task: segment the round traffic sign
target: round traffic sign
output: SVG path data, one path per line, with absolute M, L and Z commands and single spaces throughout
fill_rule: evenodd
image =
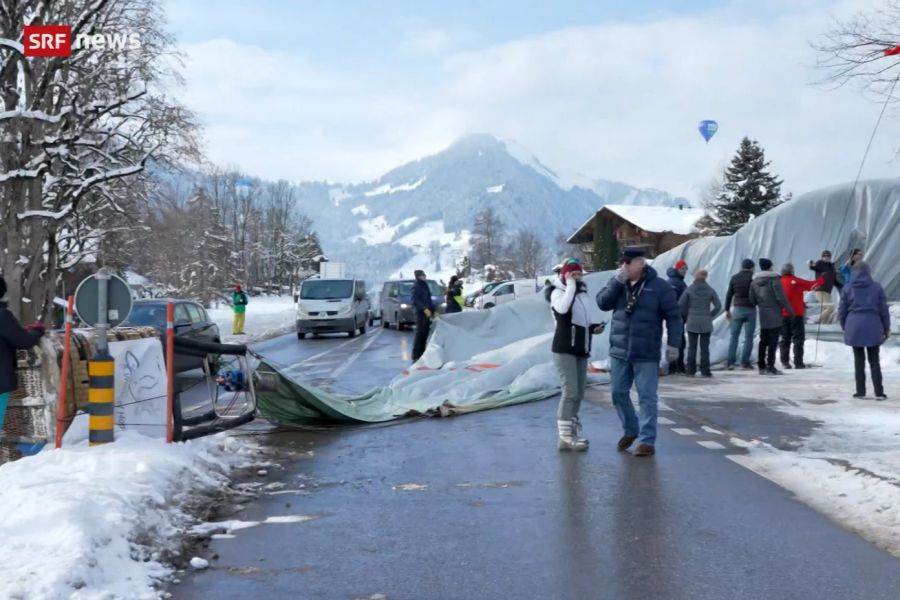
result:
M 106 323 L 111 327 L 117 326 L 127 319 L 132 307 L 132 298 L 131 291 L 126 282 L 118 276 L 110 274 L 107 281 L 107 308 Z M 75 294 L 75 310 L 80 320 L 95 328 L 100 322 L 100 318 L 98 302 L 99 298 L 100 277 L 95 274 L 84 279 L 77 288 Z

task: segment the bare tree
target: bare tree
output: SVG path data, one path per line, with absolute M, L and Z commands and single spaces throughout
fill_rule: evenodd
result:
M 896 56 L 885 56 L 885 51 L 895 47 L 900 43 L 900 0 L 885 0 L 882 4 L 871 12 L 860 12 L 846 21 L 836 21 L 831 29 L 822 35 L 821 39 L 813 43 L 813 47 L 821 53 L 819 65 L 828 72 L 827 80 L 841 85 L 851 82 L 859 82 L 864 89 L 883 99 L 890 94 L 900 74 L 900 62 Z
M 179 83 L 178 58 L 172 38 L 162 29 L 163 15 L 157 0 L 98 0 L 91 2 L 47 2 L 43 0 L 0 0 L 0 245 L 7 251 L 0 255 L 0 266 L 9 284 L 10 309 L 26 319 L 49 314 L 61 260 L 72 262 L 96 252 L 100 227 L 128 214 L 140 197 L 142 174 L 148 160 L 197 158 L 194 117 L 170 97 L 166 90 Z M 72 39 L 83 33 L 130 32 L 139 35 L 140 48 L 127 50 L 116 46 L 74 48 L 70 57 L 25 57 L 23 43 L 23 25 L 72 23 Z
M 511 270 L 523 277 L 530 278 L 535 278 L 545 269 L 547 261 L 547 252 L 543 243 L 535 232 L 530 230 L 523 230 L 518 232 L 513 241 L 510 248 Z
M 503 222 L 491 207 L 487 207 L 476 215 L 472 235 L 472 264 L 477 268 L 482 268 L 486 265 L 496 265 L 500 260 L 505 238 L 505 228 Z

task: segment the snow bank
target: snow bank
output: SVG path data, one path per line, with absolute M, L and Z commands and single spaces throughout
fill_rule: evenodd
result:
M 249 298 L 246 314 L 245 329 L 246 335 L 236 336 L 231 334 L 234 314 L 232 307 L 223 304 L 207 311 L 212 319 L 218 326 L 224 343 L 249 343 L 288 333 L 294 330 L 295 324 L 295 306 L 291 297 L 287 296 L 260 296 Z
M 236 456 L 246 453 L 235 439 L 223 435 L 171 446 L 132 432 L 123 432 L 114 444 L 97 447 L 80 446 L 48 451 L 0 466 L 0 514 L 5 515 L 0 524 L 0 588 L 5 599 L 133 599 L 158 598 L 155 586 L 172 573 L 163 560 L 179 551 L 180 536 L 198 521 L 191 513 L 209 502 L 228 482 L 228 475 Z

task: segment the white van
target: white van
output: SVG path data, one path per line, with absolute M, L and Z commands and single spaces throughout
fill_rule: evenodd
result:
M 490 309 L 497 305 L 511 302 L 517 299 L 533 295 L 537 292 L 536 284 L 534 280 L 522 280 L 510 281 L 496 286 L 488 292 L 479 296 L 475 302 L 475 307 L 482 309 Z
M 365 333 L 370 305 L 363 281 L 352 279 L 324 279 L 313 276 L 302 283 L 297 297 L 296 318 L 297 339 L 305 339 L 307 334 L 335 333 L 346 332 L 351 337 Z

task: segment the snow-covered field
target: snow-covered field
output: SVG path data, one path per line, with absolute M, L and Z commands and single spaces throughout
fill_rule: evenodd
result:
M 180 552 L 183 535 L 200 522 L 198 514 L 227 488 L 230 472 L 253 453 L 253 448 L 225 435 L 171 445 L 130 432 L 120 434 L 115 443 L 99 447 L 80 445 L 49 451 L 0 466 L 0 540 L 0 596 L 7 600 L 157 599 L 156 585 L 173 573 L 164 561 Z
M 249 298 L 246 314 L 245 329 L 246 335 L 231 335 L 234 314 L 231 307 L 223 304 L 217 308 L 209 309 L 208 312 L 213 321 L 219 326 L 223 342 L 248 343 L 292 332 L 295 326 L 295 306 L 291 297 L 287 296 L 258 296 Z

